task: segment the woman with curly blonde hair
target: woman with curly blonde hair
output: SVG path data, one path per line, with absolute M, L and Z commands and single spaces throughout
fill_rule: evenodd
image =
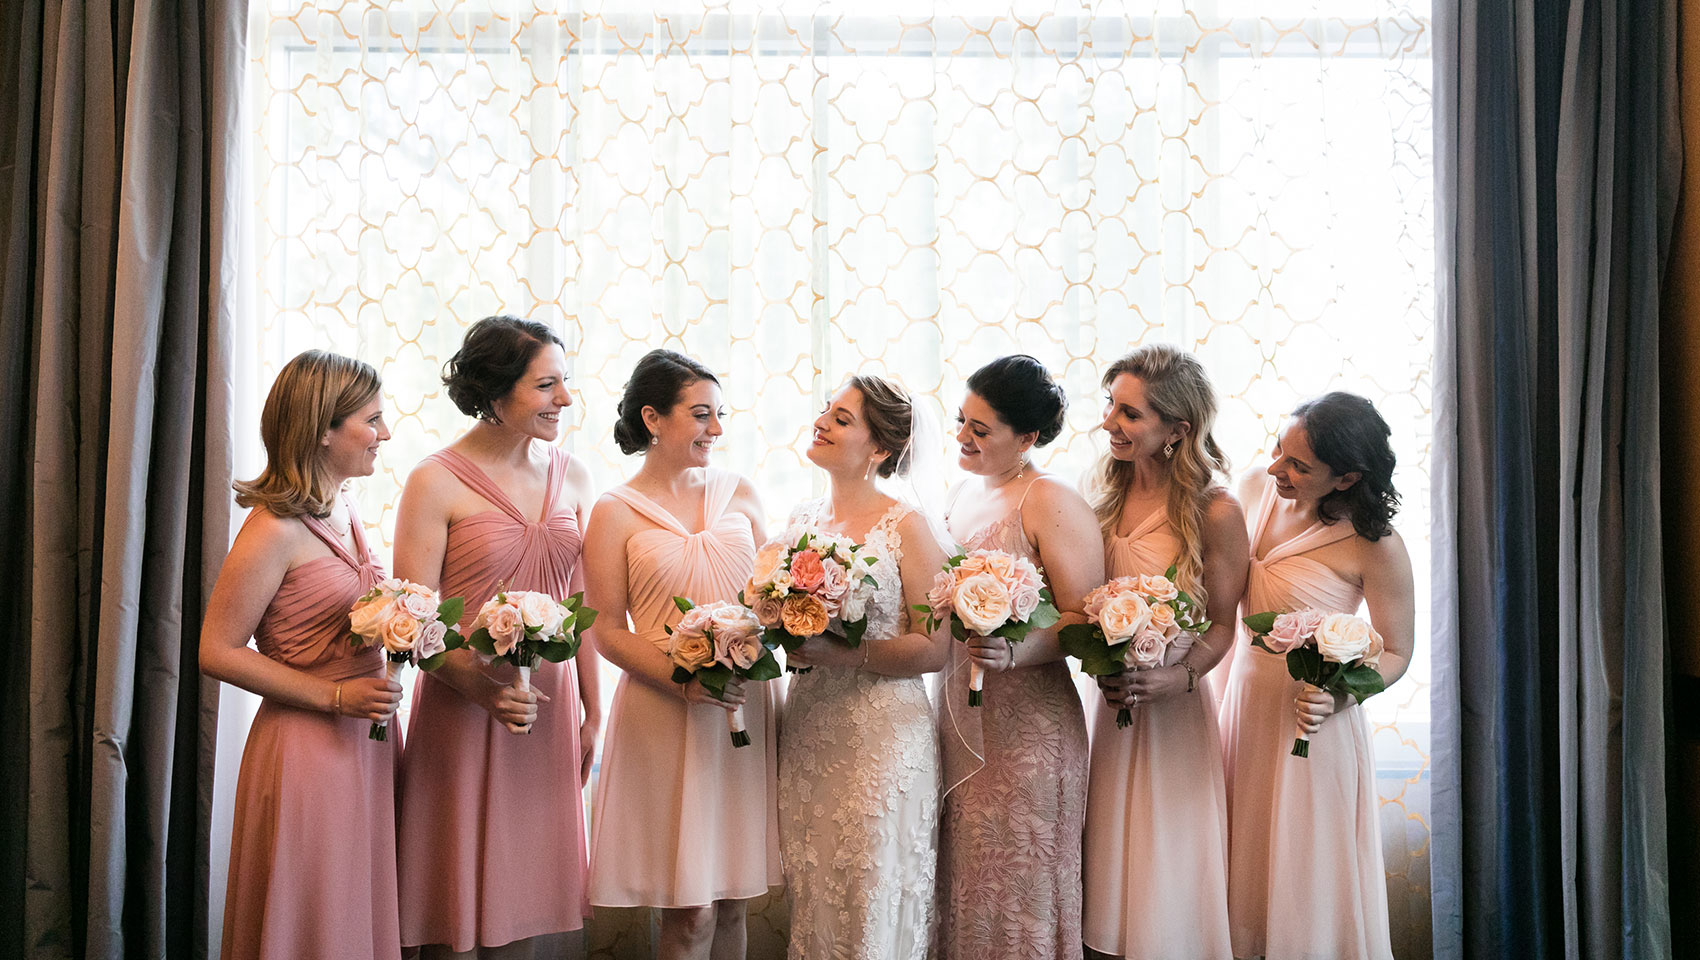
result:
M 1247 536 L 1240 506 L 1222 485 L 1228 465 L 1212 434 L 1217 404 L 1208 377 L 1198 359 L 1167 344 L 1140 347 L 1111 365 L 1101 379 L 1107 396 L 1103 424 L 1111 447 L 1094 472 L 1089 499 L 1100 523 L 1109 577 L 1164 573 L 1172 565 L 1180 588 L 1205 604 L 1212 627 L 1200 636 L 1180 635 L 1159 667 L 1100 678 L 1103 700 L 1095 703 L 1084 843 L 1084 943 L 1095 952 L 1129 958 L 1229 958 L 1226 798 L 1214 704 L 1202 680 L 1230 647 L 1248 566 Z M 1132 710 L 1132 725 L 1120 730 L 1112 718 L 1124 705 Z

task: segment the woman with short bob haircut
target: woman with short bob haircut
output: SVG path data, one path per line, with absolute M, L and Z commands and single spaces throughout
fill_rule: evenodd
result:
M 366 736 L 371 721 L 388 720 L 401 700 L 401 687 L 385 679 L 382 652 L 375 646 L 358 649 L 347 643 L 350 607 L 385 574 L 368 546 L 357 511 L 340 490 L 349 478 L 372 475 L 378 445 L 388 439 L 377 372 L 360 361 L 312 349 L 286 363 L 268 395 L 260 424 L 268 462 L 258 478 L 236 483 L 238 505 L 252 508 L 224 563 L 208 603 L 198 657 L 204 675 L 241 687 L 264 698 L 252 721 L 238 777 L 222 943 L 223 958 L 279 960 L 356 953 L 377 958 L 399 958 L 393 791 L 399 741 L 373 742 Z

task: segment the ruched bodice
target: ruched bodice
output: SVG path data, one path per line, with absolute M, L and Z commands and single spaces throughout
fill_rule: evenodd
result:
M 313 516 L 302 516 L 302 523 L 333 552 L 331 556 L 319 557 L 289 569 L 254 632 L 256 648 L 268 658 L 332 679 L 343 679 L 374 673 L 383 659 L 377 647 L 355 648 L 349 642 L 349 610 L 357 599 L 387 574 L 368 547 L 359 517 L 350 502 L 349 513 L 357 553 L 353 553 L 325 523 Z

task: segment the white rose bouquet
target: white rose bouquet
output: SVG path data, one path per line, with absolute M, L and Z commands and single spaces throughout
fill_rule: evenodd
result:
M 591 626 L 598 614 L 594 609 L 584 606 L 582 592 L 574 594 L 563 602 L 544 592 L 507 590 L 498 592 L 480 608 L 471 625 L 472 634 L 459 644 L 449 644 L 449 650 L 463 645 L 488 657 L 503 659 L 514 665 L 518 672 L 513 686 L 522 692 L 530 689 L 530 672 L 544 660 L 558 664 L 574 656 L 582 641 L 583 632 Z
M 734 678 L 756 681 L 776 679 L 782 673 L 772 651 L 776 641 L 766 641 L 762 626 L 754 612 L 739 603 L 715 602 L 699 606 L 684 598 L 674 597 L 674 602 L 685 615 L 676 626 L 665 627 L 670 637 L 668 655 L 674 666 L 673 682 L 686 683 L 695 679 L 716 698 L 724 699 L 725 685 Z M 744 723 L 742 705 L 728 713 L 728 723 L 733 747 L 747 747 L 751 742 Z
M 812 636 L 825 634 L 835 622 L 850 648 L 858 647 L 866 629 L 866 608 L 877 582 L 871 572 L 882 560 L 845 538 L 807 531 L 793 546 L 771 541 L 758 552 L 750 580 L 738 596 L 741 604 L 753 611 L 765 632 L 765 642 L 791 652 Z
M 1382 637 L 1364 620 L 1353 615 L 1304 609 L 1287 613 L 1265 612 L 1241 620 L 1253 635 L 1252 644 L 1273 654 L 1284 655 L 1291 677 L 1334 695 L 1349 694 L 1358 702 L 1385 690 L 1385 681 L 1377 669 L 1385 645 Z M 1309 737 L 1301 727 L 1297 731 L 1290 755 L 1308 759 Z
M 914 605 L 913 610 L 926 616 L 926 629 L 929 633 L 948 617 L 953 638 L 966 643 L 969 636 L 1000 637 L 1011 643 L 1023 641 L 1030 629 L 1049 627 L 1061 617 L 1033 562 L 1000 550 L 977 550 L 948 559 L 929 592 L 927 604 Z M 975 708 L 982 705 L 983 666 L 971 660 L 968 703 Z
M 1082 672 L 1092 676 L 1112 676 L 1129 669 L 1137 670 L 1161 667 L 1171 645 L 1182 633 L 1200 634 L 1211 628 L 1200 604 L 1174 583 L 1175 569 L 1173 565 L 1161 576 L 1146 575 L 1118 577 L 1090 592 L 1084 600 L 1089 623 L 1069 625 L 1059 632 L 1059 645 L 1065 654 L 1080 658 Z M 1132 724 L 1131 711 L 1124 706 L 1117 713 L 1117 725 L 1122 729 Z
M 357 647 L 380 643 L 385 650 L 386 678 L 393 682 L 398 681 L 403 665 L 411 664 L 428 668 L 436 666 L 438 655 L 447 649 L 451 637 L 458 644 L 459 638 L 452 627 L 462 616 L 465 601 L 457 597 L 441 602 L 437 593 L 418 583 L 398 578 L 389 578 L 378 583 L 356 601 L 350 611 L 350 643 Z M 373 723 L 368 735 L 372 740 L 386 741 L 388 720 Z

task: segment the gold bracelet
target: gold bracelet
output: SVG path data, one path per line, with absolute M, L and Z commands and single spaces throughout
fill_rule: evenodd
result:
M 863 656 L 857 670 L 864 670 L 871 655 L 871 639 L 865 638 L 862 642 Z
M 333 708 L 333 713 L 339 716 L 341 715 L 341 699 L 343 687 L 343 682 L 338 682 L 335 689 Z
M 1197 674 L 1195 669 L 1188 663 L 1183 660 L 1177 662 L 1188 673 L 1188 683 L 1186 693 L 1194 692 L 1196 688 Z

